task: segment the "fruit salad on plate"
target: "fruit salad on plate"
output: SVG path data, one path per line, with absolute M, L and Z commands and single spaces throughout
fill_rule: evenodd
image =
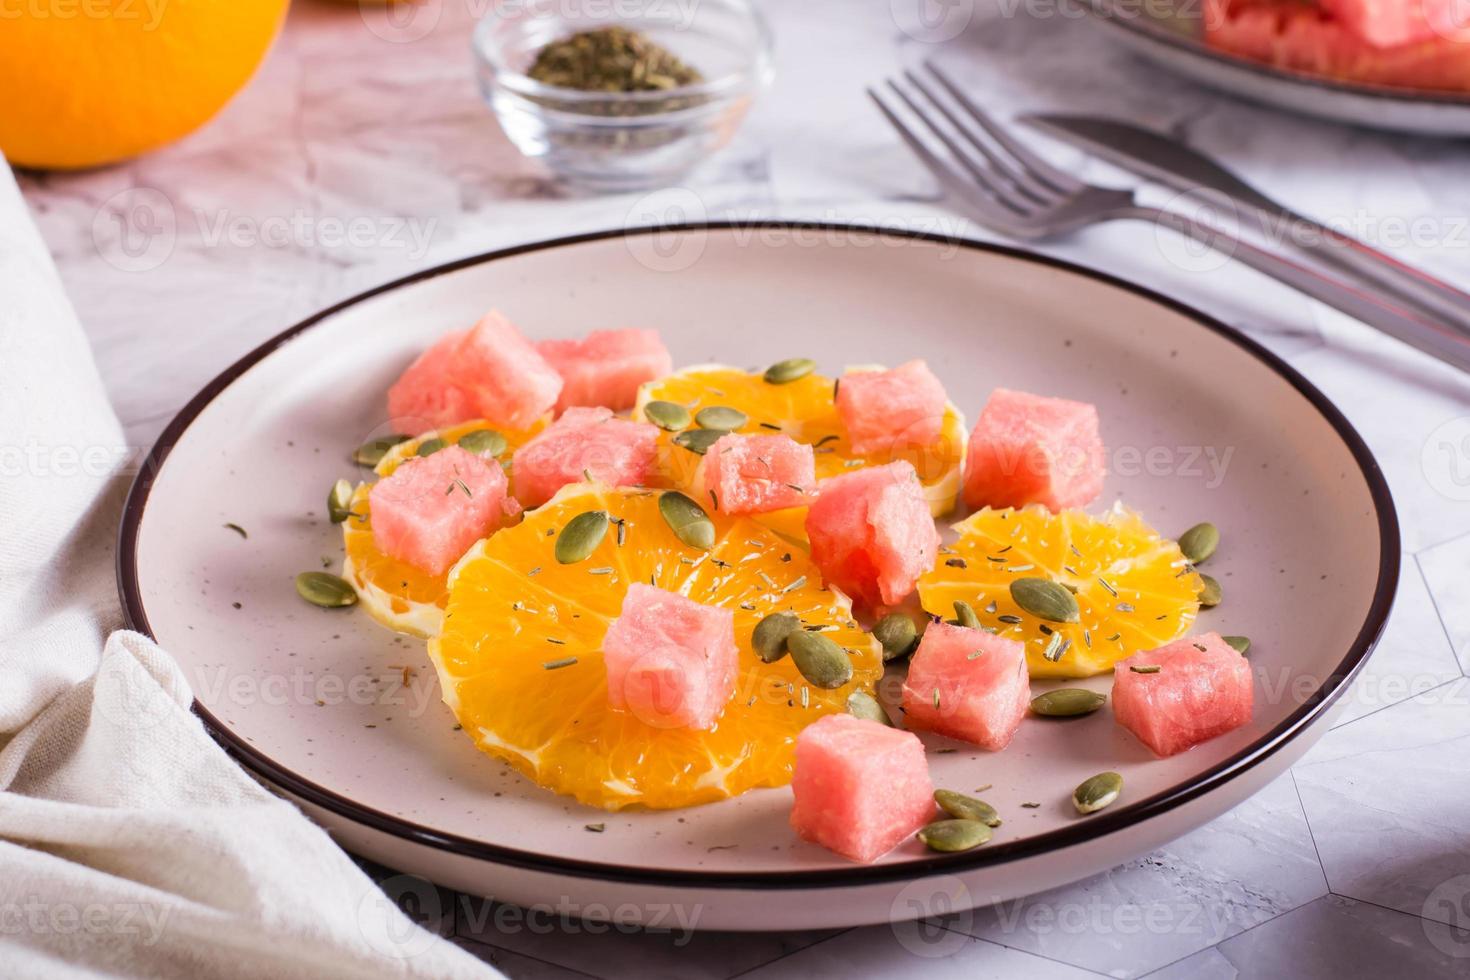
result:
M 1193 631 L 1201 609 L 1219 603 L 1219 584 L 1196 568 L 1218 547 L 1219 531 L 1204 523 L 1171 541 L 1120 504 L 1089 514 L 1104 485 L 1105 452 L 1097 410 L 1087 403 L 997 387 L 971 429 L 923 360 L 822 375 L 811 360 L 787 357 L 755 371 L 708 364 L 677 369 L 654 330 L 600 330 L 578 339 L 531 342 L 494 311 L 468 329 L 447 334 L 410 364 L 386 395 L 393 433 L 364 443 L 352 456 L 372 478 L 331 488 L 327 509 L 344 534 L 343 576 L 308 571 L 297 579 L 302 598 L 328 608 L 361 604 L 384 627 L 426 638 L 444 698 L 468 738 L 542 787 L 596 808 L 677 808 L 712 802 L 760 787 L 792 786 L 794 832 L 854 861 L 873 861 L 913 836 L 937 852 L 981 846 L 1000 819 L 983 801 L 931 785 L 921 732 L 1003 752 L 1022 725 L 1086 716 L 1111 703 L 1115 721 L 1157 756 L 1171 756 L 1250 721 L 1252 688 L 1244 638 Z M 1100 773 L 1072 795 L 1079 814 L 1100 810 L 1123 792 L 1117 773 Z M 1112 673 L 1113 694 L 1060 686 L 1033 696 L 1031 682 Z M 966 508 L 947 545 L 936 520 Z M 896 677 L 886 700 L 877 693 L 885 671 Z

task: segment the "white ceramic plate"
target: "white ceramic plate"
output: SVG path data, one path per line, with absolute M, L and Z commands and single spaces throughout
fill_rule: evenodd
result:
M 1399 568 L 1398 533 L 1388 490 L 1367 448 L 1331 404 L 1288 366 L 1229 328 L 1144 290 L 1058 261 L 978 244 L 822 225 L 695 226 L 574 238 L 473 258 L 388 285 L 326 311 L 254 351 L 209 385 L 169 426 L 132 491 L 121 536 L 120 585 L 132 625 L 155 636 L 185 667 L 205 723 L 244 765 L 300 802 L 349 849 L 470 892 L 650 921 L 680 908 L 709 928 L 785 929 L 876 922 L 1026 894 L 1114 866 L 1227 810 L 1279 773 L 1325 731 L 1328 706 L 1367 656 L 1386 619 Z M 422 642 L 386 633 L 359 610 L 323 611 L 301 602 L 291 584 L 297 571 L 340 561 L 339 530 L 324 519 L 324 495 L 335 478 L 354 475 L 346 453 L 380 428 L 387 385 L 420 349 L 496 306 L 534 336 L 574 335 L 595 327 L 639 324 L 660 328 L 679 365 L 710 360 L 756 365 L 799 354 L 816 356 L 825 368 L 926 357 L 971 419 L 996 384 L 1096 402 L 1100 409 L 1112 470 L 1099 508 L 1120 496 L 1168 534 L 1211 518 L 1227 541 L 1210 566 L 1227 598 L 1201 625 L 1253 636 L 1258 705 L 1251 725 L 1165 762 L 1154 759 L 1104 711 L 1075 722 L 1028 720 L 1003 754 L 930 738 L 936 785 L 983 793 L 1006 817 L 992 845 L 966 855 L 934 856 L 912 841 L 873 866 L 856 866 L 795 838 L 788 827 L 789 789 L 768 789 L 691 811 L 600 813 L 543 791 L 472 748 L 440 701 Z M 1126 795 L 1110 809 L 1084 819 L 1073 812 L 1068 794 L 1085 777 L 1110 768 L 1125 775 Z
M 1276 67 L 1207 47 L 1202 38 L 1203 3 L 1198 0 L 1180 0 L 1176 3 L 1138 3 L 1134 0 L 1086 0 L 1094 17 L 1112 36 L 1144 56 L 1172 70 L 1203 83 L 1267 105 L 1358 126 L 1438 136 L 1462 137 L 1470 134 L 1470 94 L 1357 83 Z

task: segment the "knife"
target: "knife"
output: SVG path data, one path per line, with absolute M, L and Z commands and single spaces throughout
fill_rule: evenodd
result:
M 1274 241 L 1284 241 L 1301 252 L 1339 270 L 1364 277 L 1397 301 L 1470 335 L 1470 294 L 1397 260 L 1356 239 L 1325 226 L 1277 202 L 1203 154 L 1166 135 L 1119 120 L 1061 114 L 1031 114 L 1020 117 L 1023 122 L 1051 136 L 1145 178 L 1186 193 L 1213 191 L 1242 207 L 1243 217 Z M 1290 233 L 1280 235 L 1281 229 L 1305 229 L 1313 232 L 1310 242 Z

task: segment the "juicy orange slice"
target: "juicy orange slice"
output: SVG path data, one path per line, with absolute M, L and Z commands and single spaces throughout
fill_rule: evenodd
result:
M 539 785 L 593 806 L 616 809 L 635 804 L 657 809 L 687 806 L 731 797 L 753 787 L 785 784 L 791 779 L 795 737 L 808 723 L 842 709 L 853 689 L 869 690 L 882 672 L 881 651 L 853 620 L 845 597 L 821 588 L 821 576 L 802 551 L 751 520 L 713 515 L 718 541 L 708 553 L 681 543 L 659 513 L 657 491 L 571 485 L 516 526 L 499 532 L 473 548 L 450 573 L 450 597 L 442 631 L 428 644 L 446 702 L 481 750 L 506 760 Z M 713 730 L 653 728 L 630 713 L 609 708 L 601 643 L 610 621 L 618 616 L 629 582 L 642 581 L 707 604 L 733 609 L 740 660 L 735 692 Z M 834 691 L 808 686 L 789 656 L 767 665 L 751 649 L 751 633 L 762 617 L 788 609 L 850 651 L 853 680 Z M 572 518 L 602 509 L 616 522 L 588 559 L 560 565 L 553 554 L 557 536 Z
M 1053 514 L 1037 506 L 1020 509 L 986 509 L 955 525 L 960 537 L 950 548 L 942 549 L 936 567 L 920 579 L 918 589 L 924 610 L 934 615 L 953 618 L 955 600 L 969 602 L 984 626 L 1025 643 L 1032 677 L 1080 678 L 1108 671 L 1120 660 L 1136 652 L 1155 648 L 1185 633 L 1197 616 L 1202 580 L 1184 558 L 1176 543 L 1159 535 L 1136 514 L 1118 506 L 1099 519 L 1075 510 Z M 1044 621 L 1018 607 L 1010 592 L 1010 583 L 1021 577 L 1043 577 L 1074 590 L 1081 622 L 1066 624 Z
M 370 483 L 357 485 L 351 504 L 352 515 L 342 524 L 345 552 L 343 575 L 356 589 L 362 604 L 373 618 L 390 629 L 422 637 L 432 636 L 439 628 L 448 594 L 446 575 L 431 575 L 381 552 L 374 543 L 368 498 Z M 435 432 L 430 432 L 394 446 L 374 468 L 379 478 L 388 476 L 405 460 L 413 457 L 422 444 L 431 439 L 442 439 L 452 444 L 468 433 L 493 427 L 482 421 L 469 421 Z M 502 431 L 507 447 L 497 458 L 505 465 L 513 452 L 545 427 L 546 419 L 523 431 Z
M 950 512 L 956 503 L 967 435 L 963 415 L 952 404 L 947 406 L 939 439 L 933 445 L 904 447 L 880 453 L 856 454 L 851 448 L 835 404 L 835 379 L 814 373 L 782 385 L 766 383 L 761 372 L 749 372 L 727 366 L 704 365 L 689 368 L 641 386 L 632 417 L 644 421 L 643 407 L 650 401 L 663 400 L 687 406 L 692 416 L 702 408 L 719 405 L 737 409 L 747 415 L 747 423 L 736 431 L 747 434 L 783 434 L 814 447 L 817 479 L 824 479 L 859 467 L 881 465 L 904 458 L 913 464 L 923 484 L 933 514 L 937 517 Z M 673 444 L 674 433 L 664 433 L 660 442 L 660 466 L 671 485 L 692 490 L 700 455 Z M 805 506 L 758 515 L 754 518 L 796 541 L 805 541 Z

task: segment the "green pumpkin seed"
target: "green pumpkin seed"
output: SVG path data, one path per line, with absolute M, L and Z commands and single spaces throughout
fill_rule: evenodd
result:
M 389 450 L 411 437 L 405 435 L 391 434 L 368 441 L 357 448 L 352 455 L 352 461 L 360 465 L 368 467 L 376 467 Z
M 339 576 L 319 571 L 309 571 L 298 574 L 295 580 L 296 590 L 303 599 L 319 607 L 332 608 L 351 606 L 357 603 L 358 596 L 351 584 Z
M 727 434 L 723 430 L 698 428 L 686 430 L 675 435 L 672 440 L 674 444 L 699 455 L 704 455 L 714 443 Z
M 457 445 L 474 455 L 497 457 L 504 453 L 508 447 L 508 443 L 504 435 L 494 430 L 486 429 L 479 429 L 465 434 L 457 440 Z
M 992 828 L 1000 826 L 1002 821 L 994 807 L 978 799 L 950 790 L 941 789 L 935 791 L 933 795 L 936 803 L 944 812 L 957 819 L 978 821 Z
M 1219 544 L 1220 534 L 1216 526 L 1208 522 L 1202 522 L 1188 529 L 1178 538 L 1178 546 L 1186 559 L 1196 565 L 1205 561 L 1215 553 Z
M 672 402 L 660 400 L 655 400 L 647 403 L 643 408 L 643 417 L 665 431 L 676 431 L 686 428 L 691 422 L 690 413 L 685 406 Z
M 1243 656 L 1247 654 L 1251 647 L 1251 641 L 1248 637 L 1239 635 L 1229 635 L 1221 637 L 1225 642 Z
M 846 703 L 847 712 L 855 717 L 880 723 L 891 728 L 893 723 L 879 702 L 870 694 L 864 691 L 854 691 L 849 696 Z
M 800 630 L 789 635 L 786 644 L 795 665 L 806 680 L 814 686 L 823 689 L 835 689 L 841 687 L 851 679 L 853 672 L 851 659 L 843 648 L 823 634 Z
M 1074 790 L 1072 801 L 1079 813 L 1086 814 L 1101 810 L 1117 799 L 1123 787 L 1123 778 L 1118 772 L 1102 772 L 1086 780 Z
M 603 511 L 589 511 L 578 515 L 566 524 L 558 536 L 554 548 L 554 555 L 560 564 L 573 564 L 589 558 L 605 537 L 609 524 L 608 514 Z
M 334 484 L 329 493 L 327 500 L 327 510 L 330 521 L 334 524 L 339 524 L 345 521 L 351 514 L 350 510 L 354 489 L 351 483 L 344 479 L 339 479 Z
M 872 631 L 872 635 L 879 640 L 884 652 L 883 657 L 885 662 L 902 657 L 912 652 L 917 644 L 918 631 L 910 616 L 894 611 L 877 622 Z
M 1222 599 L 1221 587 L 1218 581 L 1210 575 L 1201 574 L 1202 586 L 1199 596 L 1200 605 L 1205 608 L 1212 608 L 1218 605 Z
M 1089 714 L 1099 709 L 1108 700 L 1106 695 L 1085 689 L 1067 688 L 1046 692 L 1032 699 L 1030 703 L 1031 710 L 1036 714 L 1048 717 L 1075 717 Z
M 715 540 L 715 528 L 707 513 L 696 501 L 677 491 L 666 491 L 660 495 L 658 506 L 660 514 L 678 539 L 688 546 L 706 551 L 713 547 Z
M 1065 623 L 1074 623 L 1080 621 L 1080 611 L 1075 598 L 1069 591 L 1056 583 L 1044 578 L 1026 577 L 1013 580 L 1009 587 L 1012 600 L 1025 612 L 1044 620 Z
M 419 444 L 415 451 L 415 455 L 419 457 L 427 457 L 445 448 L 447 444 L 445 440 L 441 438 L 436 437 L 425 440 Z
M 930 850 L 949 853 L 966 851 L 984 844 L 990 840 L 993 834 L 992 828 L 979 821 L 964 819 L 949 819 L 936 821 L 927 825 L 918 832 L 917 839 L 924 843 Z
M 763 376 L 766 383 L 773 384 L 785 384 L 795 381 L 812 373 L 816 367 L 816 362 L 806 358 L 791 358 L 776 363 L 767 368 Z
M 703 408 L 698 411 L 694 418 L 696 424 L 702 428 L 727 432 L 736 430 L 744 426 L 748 421 L 748 417 L 745 413 L 730 407 L 717 405 Z
M 981 623 L 973 608 L 966 602 L 957 600 L 953 603 L 956 614 L 956 621 L 960 626 L 972 629 L 981 629 Z
M 762 619 L 755 627 L 752 634 L 752 647 L 763 662 L 772 663 L 781 659 L 787 654 L 787 639 L 792 633 L 801 629 L 801 620 L 795 613 L 784 611 L 770 614 Z

